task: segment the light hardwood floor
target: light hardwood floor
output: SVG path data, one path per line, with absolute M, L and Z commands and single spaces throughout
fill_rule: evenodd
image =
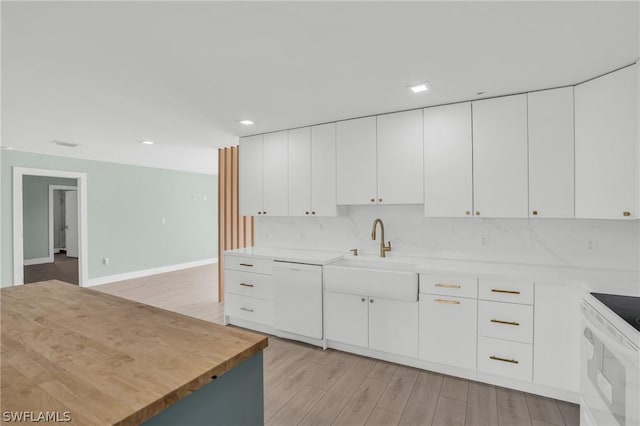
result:
M 325 351 L 316 347 L 269 336 L 269 344 L 264 353 L 265 423 L 269 425 L 410 425 L 539 426 L 577 426 L 579 422 L 579 410 L 577 405 L 512 390 L 376 360 L 330 349 Z M 99 286 L 94 289 L 217 323 L 222 323 L 223 304 L 217 302 L 216 264 Z

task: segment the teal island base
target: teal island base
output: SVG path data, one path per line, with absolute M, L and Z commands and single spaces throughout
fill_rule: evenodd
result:
M 161 412 L 144 423 L 145 426 L 203 426 L 208 425 L 239 426 L 264 425 L 263 368 L 263 355 L 261 351 L 233 369 Z

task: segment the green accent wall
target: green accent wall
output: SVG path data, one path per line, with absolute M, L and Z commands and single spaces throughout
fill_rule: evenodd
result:
M 59 178 L 36 176 L 23 176 L 23 243 L 24 259 L 32 259 L 45 258 L 49 256 L 49 185 L 56 185 L 77 186 L 76 179 Z
M 14 166 L 22 167 L 83 172 L 87 174 L 88 200 L 88 277 L 94 278 L 213 258 L 217 257 L 217 176 L 195 173 L 45 155 L 14 151 L 3 151 L 0 160 L 0 186 L 1 286 L 11 286 L 13 281 L 12 202 L 12 171 Z M 106 256 L 110 261 L 107 266 L 102 263 Z

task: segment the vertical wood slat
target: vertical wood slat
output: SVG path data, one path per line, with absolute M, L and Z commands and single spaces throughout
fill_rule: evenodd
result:
M 238 146 L 218 149 L 218 168 L 219 172 L 218 187 L 218 255 L 219 259 L 218 268 L 218 297 L 219 301 L 224 301 L 224 251 L 237 248 L 251 247 L 254 243 L 254 216 L 240 216 L 239 211 L 239 177 L 238 173 L 239 155 Z

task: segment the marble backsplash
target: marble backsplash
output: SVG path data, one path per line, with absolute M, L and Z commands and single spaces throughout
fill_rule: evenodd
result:
M 375 218 L 381 218 L 385 225 L 385 239 L 391 241 L 393 250 L 389 255 L 417 255 L 425 257 L 460 260 L 507 262 L 530 264 L 617 269 L 638 271 L 640 267 L 640 221 L 557 219 L 536 219 L 424 218 L 422 205 L 399 206 L 340 206 L 338 217 L 325 218 L 315 217 L 256 217 L 255 237 L 257 246 L 302 249 L 315 249 L 345 251 L 356 247 L 363 253 L 378 254 L 379 242 L 371 241 L 371 227 Z

